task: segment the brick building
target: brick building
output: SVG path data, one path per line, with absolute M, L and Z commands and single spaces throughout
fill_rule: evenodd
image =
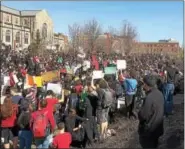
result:
M 135 42 L 135 50 L 139 52 L 139 51 L 152 52 L 162 52 L 166 53 L 171 52 L 178 52 L 180 49 L 179 42 L 169 39 L 170 40 L 160 40 L 157 42 Z

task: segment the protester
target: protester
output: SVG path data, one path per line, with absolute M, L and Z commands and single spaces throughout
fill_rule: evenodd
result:
M 126 95 L 125 96 L 125 102 L 126 106 L 127 116 L 129 118 L 134 117 L 132 118 L 137 119 L 137 115 L 135 109 L 136 108 L 135 105 L 136 99 L 135 95 L 137 91 L 137 86 L 138 84 L 136 79 L 135 72 L 132 70 L 131 72 L 130 70 L 129 77 L 124 80 L 124 87 Z
M 175 78 L 178 73 L 177 69 L 174 68 L 170 63 L 171 62 L 166 62 L 166 67 L 164 69 L 165 79 L 165 83 L 163 89 L 163 93 L 165 101 L 165 111 L 164 111 L 166 116 L 171 115 L 169 114 L 173 114 L 173 96 L 175 88 L 174 82 L 175 84 Z
M 32 108 L 31 110 L 31 105 L 25 100 L 23 100 L 22 106 L 23 104 L 21 111 L 22 109 L 22 111 L 18 118 L 17 123 L 18 127 L 20 128 L 19 135 L 19 148 L 22 149 L 26 148 L 27 149 L 31 149 L 31 147 L 33 139 L 33 135 L 31 130 L 29 126 L 30 126 L 31 112 Z
M 53 113 L 50 112 L 47 108 L 47 100 L 42 100 L 40 103 L 40 110 L 33 112 L 31 116 L 30 125 L 31 130 L 32 130 L 35 142 L 37 148 L 48 148 L 49 146 L 49 138 L 47 137 L 51 137 L 50 135 L 54 130 L 56 126 L 55 125 Z
M 10 147 L 10 141 L 12 141 L 14 142 L 13 147 L 16 149 L 17 147 L 17 140 L 13 140 L 18 138 L 14 138 L 14 129 L 12 128 L 16 127 L 16 123 L 18 111 L 18 106 L 12 102 L 11 96 L 7 96 L 4 100 L 4 102 L 1 106 L 0 109 L 1 107 L 1 112 L 0 116 L 1 120 L 1 130 L 2 128 L 1 132 L 2 142 L 4 144 L 4 148 L 7 149 L 11 148 Z
M 157 89 L 156 84 L 156 78 L 153 76 L 145 76 L 143 80 L 144 84 L 144 86 L 143 86 L 146 92 L 146 98 L 142 107 L 138 115 L 139 121 L 139 131 L 138 129 L 139 134 L 139 138 L 142 148 L 157 148 L 158 144 L 158 140 L 159 138 L 163 133 L 163 123 L 164 103 L 164 99 L 162 93 Z
M 70 145 L 72 141 L 72 138 L 70 133 L 64 131 L 65 127 L 65 124 L 63 123 L 59 123 L 58 125 L 57 132 L 53 139 L 51 147 L 55 149 L 66 149 L 70 148 Z

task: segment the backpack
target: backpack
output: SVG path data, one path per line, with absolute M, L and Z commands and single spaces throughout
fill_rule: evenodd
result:
M 111 106 L 113 102 L 113 96 L 112 92 L 108 89 L 103 89 L 104 94 L 102 103 L 102 107 L 105 108 L 111 107 Z
M 77 94 L 71 94 L 69 98 L 69 108 L 71 108 L 76 109 L 78 100 L 78 98 Z
M 48 118 L 47 117 L 47 112 L 43 113 L 40 113 L 38 112 L 35 119 L 33 123 L 33 134 L 35 138 L 42 138 L 46 136 L 47 136 L 47 130 L 49 122 Z
M 31 113 L 28 113 L 24 111 L 19 115 L 18 119 L 17 124 L 18 127 L 22 129 L 29 128 L 29 122 L 31 115 Z
M 116 96 L 120 96 L 123 95 L 123 90 L 122 86 L 118 83 L 116 85 L 116 89 L 115 90 Z

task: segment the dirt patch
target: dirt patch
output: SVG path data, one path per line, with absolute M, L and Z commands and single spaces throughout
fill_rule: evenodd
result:
M 138 125 L 138 121 L 132 121 L 125 118 L 119 114 L 119 115 L 116 120 L 116 123 L 115 123 L 109 126 L 114 129 L 115 129 L 117 133 L 116 136 L 113 136 L 109 138 L 102 144 L 96 144 L 95 147 L 98 148 L 141 148 L 140 144 L 139 143 L 139 139 L 137 131 Z M 159 140 L 159 148 L 161 149 L 168 148 L 179 149 L 183 149 L 184 147 L 184 105 L 182 104 L 177 104 L 179 105 L 174 105 L 174 115 L 170 116 L 167 118 L 165 118 L 164 125 L 164 134 Z

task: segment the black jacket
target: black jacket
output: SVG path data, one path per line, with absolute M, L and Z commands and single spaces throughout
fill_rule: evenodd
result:
M 164 106 L 164 98 L 162 94 L 158 89 L 155 88 L 148 92 L 142 108 L 141 109 L 138 115 L 139 121 L 139 131 L 138 129 L 139 135 L 148 136 L 154 136 L 158 137 L 162 135 L 163 133 L 163 124 Z

